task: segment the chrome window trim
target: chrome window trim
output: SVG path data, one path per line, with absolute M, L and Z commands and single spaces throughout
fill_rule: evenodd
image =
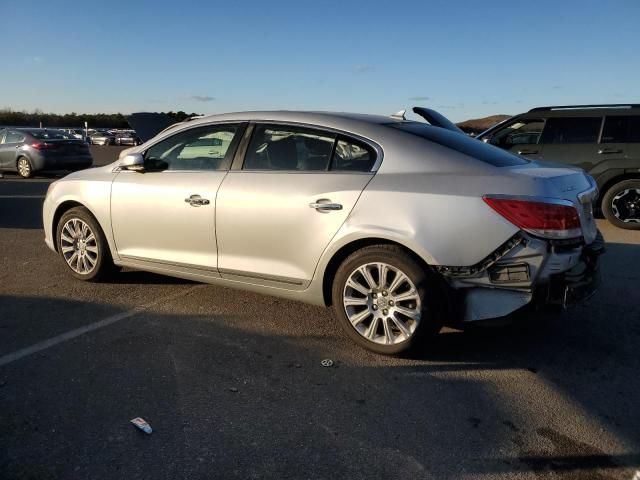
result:
M 317 170 L 311 171 L 289 170 L 267 170 L 243 169 L 244 161 L 246 157 L 246 149 L 243 156 L 242 161 L 237 170 L 249 172 L 274 173 L 310 173 L 335 174 L 339 173 L 344 174 L 364 174 L 368 175 L 375 174 L 379 168 L 383 160 L 383 150 L 381 146 L 369 138 L 347 131 L 329 127 L 299 122 L 289 121 L 251 120 L 248 128 L 252 128 L 252 136 L 256 126 L 261 125 L 267 125 L 286 126 L 302 128 L 308 128 L 314 130 L 329 132 L 336 135 L 341 135 L 348 138 L 350 137 L 365 144 L 374 149 L 376 156 L 376 160 L 370 171 L 365 172 L 351 171 L 343 170 L 345 171 Z M 251 138 L 249 138 L 247 143 L 250 143 Z

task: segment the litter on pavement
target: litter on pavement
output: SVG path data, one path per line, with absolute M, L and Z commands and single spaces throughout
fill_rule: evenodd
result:
M 150 425 L 142 418 L 138 417 L 131 420 L 130 421 L 131 423 L 144 432 L 148 434 L 152 434 L 152 429 Z
M 333 360 L 329 359 L 324 359 L 321 361 L 321 365 L 324 367 L 332 367 L 334 364 Z

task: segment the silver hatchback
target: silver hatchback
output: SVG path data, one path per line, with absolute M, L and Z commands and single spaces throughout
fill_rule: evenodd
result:
M 545 167 L 451 130 L 400 117 L 314 112 L 248 112 L 205 117 L 170 127 L 142 145 L 129 149 L 113 164 L 70 175 L 50 185 L 44 205 L 44 222 L 47 246 L 59 253 L 70 273 L 81 280 L 97 280 L 121 266 L 276 295 L 331 308 L 349 336 L 360 345 L 380 353 L 395 354 L 415 346 L 444 326 L 503 316 L 534 302 L 564 305 L 581 301 L 593 292 L 598 282 L 598 257 L 604 246 L 593 219 L 592 204 L 598 193 L 593 180 L 579 169 Z

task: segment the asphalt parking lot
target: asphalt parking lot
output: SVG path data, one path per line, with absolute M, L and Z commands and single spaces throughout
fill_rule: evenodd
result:
M 386 358 L 358 349 L 343 333 L 324 309 L 269 297 L 133 271 L 124 271 L 107 284 L 77 282 L 67 273 L 60 259 L 44 245 L 40 211 L 46 188 L 55 176 L 22 180 L 7 174 L 0 187 L 0 478 L 132 478 L 416 478 L 631 479 L 640 465 L 640 233 L 618 230 L 598 220 L 609 247 L 603 261 L 603 286 L 588 303 L 561 314 L 516 314 L 513 325 L 465 332 L 446 330 L 415 358 Z M 93 147 L 97 165 L 114 161 L 119 150 L 115 147 Z M 155 430 L 150 436 L 135 429 L 128 420 L 143 416 Z M 333 359 L 334 367 L 322 367 L 321 359 Z

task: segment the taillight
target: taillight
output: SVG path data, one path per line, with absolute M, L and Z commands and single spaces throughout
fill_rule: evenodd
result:
M 42 142 L 37 142 L 30 145 L 33 148 L 39 150 L 51 149 L 55 147 L 52 143 Z
M 547 238 L 559 239 L 574 238 L 582 235 L 580 221 L 577 209 L 572 206 L 555 203 L 485 196 L 484 201 L 499 214 L 518 227 L 535 235 Z

